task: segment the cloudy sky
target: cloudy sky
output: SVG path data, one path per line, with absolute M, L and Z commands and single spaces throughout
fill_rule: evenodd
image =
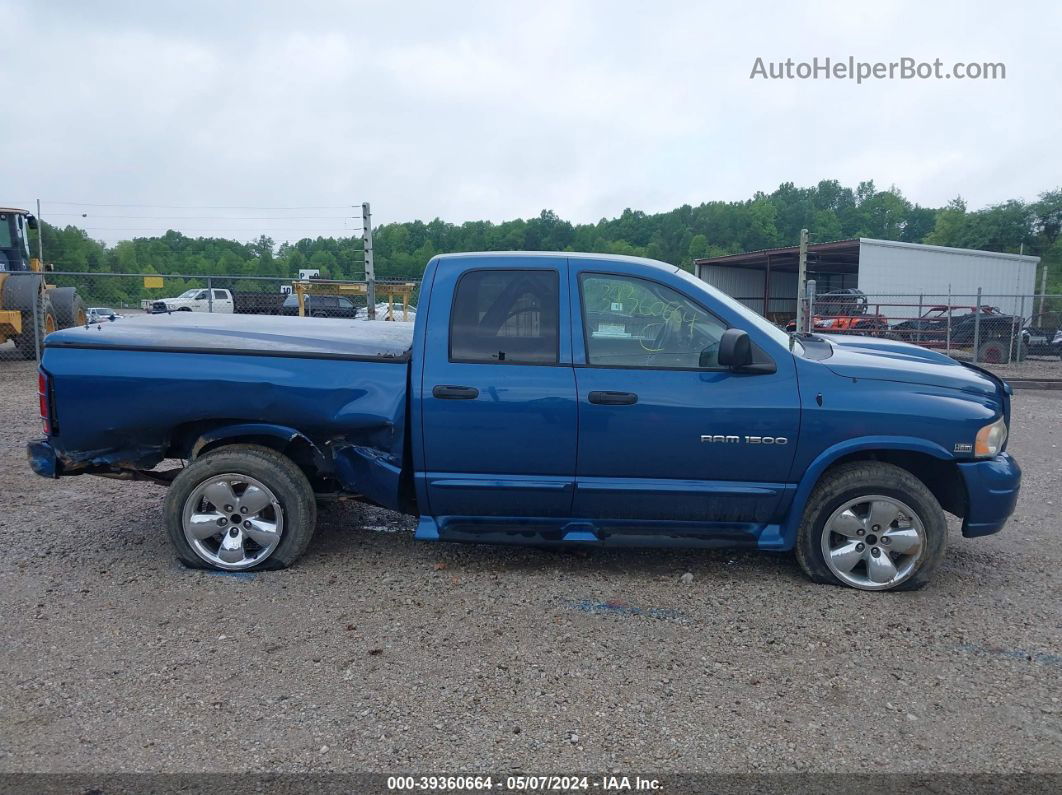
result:
M 789 180 L 804 186 L 825 178 L 899 186 L 911 200 L 936 206 L 961 193 L 973 208 L 1015 197 L 1029 199 L 1062 183 L 1062 59 L 1058 46 L 1062 4 L 1055 2 L 687 2 L 289 2 L 111 2 L 0 0 L 10 101 L 0 132 L 0 204 L 43 202 L 44 216 L 56 223 L 76 222 L 108 241 L 169 228 L 247 238 L 263 230 L 278 240 L 340 232 L 350 206 L 370 199 L 376 222 L 439 217 L 451 221 L 527 217 L 547 207 L 574 221 L 592 221 L 630 207 L 652 212 L 713 199 L 741 199 Z M 750 80 L 757 56 L 769 61 L 849 58 L 869 62 L 901 59 L 1005 63 L 1006 80 Z

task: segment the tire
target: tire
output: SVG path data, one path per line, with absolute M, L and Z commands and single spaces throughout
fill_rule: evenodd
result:
M 809 578 L 818 583 L 842 585 L 863 590 L 915 590 L 924 586 L 943 557 L 947 534 L 947 524 L 940 504 L 922 481 L 906 470 L 888 463 L 863 461 L 842 465 L 826 473 L 811 495 L 798 532 L 796 547 L 797 560 Z M 883 532 L 880 524 L 871 524 L 875 511 L 864 512 L 863 504 L 898 506 L 901 511 Z M 836 564 L 828 564 L 825 546 L 834 551 Z M 878 514 L 888 520 L 890 510 L 882 509 Z M 845 562 L 855 561 L 845 572 Z M 890 565 L 896 575 L 889 578 Z M 864 499 L 878 497 L 871 503 Z
M 999 340 L 989 340 L 980 344 L 977 353 L 977 363 L 1000 364 L 1007 362 L 1007 345 Z
M 311 317 L 318 318 L 324 318 L 328 317 L 327 313 L 323 311 L 318 311 L 311 313 Z
M 193 310 L 189 307 L 180 307 L 177 311 L 190 312 Z
M 75 326 L 82 326 L 87 324 L 88 316 L 87 306 L 82 298 L 77 295 L 76 288 L 68 287 L 51 289 L 47 291 L 56 315 L 59 328 L 67 328 Z
M 17 352 L 25 360 L 36 360 L 38 347 L 43 348 L 44 338 L 50 333 L 58 329 L 58 324 L 54 309 L 47 292 L 41 292 L 37 299 L 37 324 L 35 321 L 33 309 L 21 311 L 22 333 L 14 338 Z
M 206 453 L 185 468 L 172 482 L 164 503 L 164 520 L 167 531 L 179 559 L 188 567 L 229 571 L 248 571 L 287 568 L 303 554 L 314 533 L 317 511 L 314 493 L 304 473 L 287 457 L 269 448 L 255 445 L 229 445 Z M 234 501 L 225 505 L 213 505 L 209 492 L 219 501 L 233 497 Z M 218 528 L 214 535 L 204 535 L 211 523 Z M 225 496 L 226 481 L 237 483 Z M 202 518 L 198 523 L 192 521 L 193 514 Z M 229 543 L 232 547 L 223 550 L 222 543 Z M 253 499 L 249 494 L 252 487 L 256 489 Z M 234 529 L 233 518 L 241 522 Z M 241 500 L 250 503 L 241 507 Z

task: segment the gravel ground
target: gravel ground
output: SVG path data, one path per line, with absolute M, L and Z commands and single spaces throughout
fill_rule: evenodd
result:
M 326 508 L 306 558 L 289 571 L 232 576 L 185 570 L 176 564 L 161 529 L 162 488 L 86 477 L 47 482 L 28 472 L 21 445 L 37 431 L 33 366 L 0 362 L 0 518 L 3 658 L 0 662 L 0 771 L 177 771 L 584 772 L 933 771 L 1062 771 L 1062 557 L 1059 504 L 1062 393 L 1022 392 L 1016 396 L 1011 448 L 1025 468 L 1025 488 L 1013 523 L 999 536 L 965 541 L 953 525 L 950 548 L 933 584 L 918 594 L 874 594 L 810 584 L 789 555 L 692 551 L 595 551 L 560 553 L 529 549 L 413 543 L 409 520 L 383 511 L 342 505 Z

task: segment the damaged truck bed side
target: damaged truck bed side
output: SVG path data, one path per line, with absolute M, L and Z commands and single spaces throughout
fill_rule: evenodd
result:
M 56 474 L 122 474 L 157 479 L 151 470 L 165 459 L 193 460 L 234 440 L 266 446 L 286 454 L 311 474 L 318 490 L 354 492 L 386 505 L 399 507 L 412 325 L 378 321 L 357 323 L 309 318 L 248 317 L 187 313 L 141 318 L 72 329 L 48 338 L 45 367 L 60 389 L 52 388 L 53 414 L 70 420 L 54 424 L 53 435 L 61 434 L 62 446 L 56 446 Z
M 945 510 L 963 518 L 963 534 L 971 537 L 1000 531 L 1016 502 L 1021 470 L 1005 451 L 1011 390 L 995 376 L 923 348 L 876 338 L 787 335 L 740 304 L 673 266 L 642 259 L 584 254 L 491 253 L 436 256 L 427 266 L 415 324 L 328 319 L 177 313 L 69 329 L 47 336 L 40 372 L 41 413 L 47 437 L 27 445 L 31 467 L 45 477 L 91 474 L 166 482 L 165 526 L 180 559 L 188 565 L 233 570 L 283 567 L 297 560 L 312 536 L 320 495 L 344 495 L 419 516 L 419 539 L 541 544 L 735 546 L 791 551 L 814 580 L 870 590 L 910 589 L 924 583 L 944 552 Z M 158 468 L 166 458 L 185 462 L 168 470 Z

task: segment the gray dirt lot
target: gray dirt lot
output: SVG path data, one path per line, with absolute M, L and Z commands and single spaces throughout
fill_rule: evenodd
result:
M 429 772 L 544 771 L 1062 771 L 1062 568 L 1059 509 L 1062 468 L 1062 393 L 1021 392 L 1016 396 L 1011 448 L 1025 468 L 1024 491 L 1014 520 L 1000 536 L 965 541 L 954 526 L 946 559 L 929 589 L 909 594 L 872 594 L 810 584 L 788 555 L 699 551 L 603 551 L 560 553 L 530 549 L 413 543 L 407 519 L 352 505 L 326 508 L 307 556 L 290 571 L 234 576 L 186 570 L 176 564 L 160 527 L 161 488 L 85 477 L 48 482 L 29 473 L 21 445 L 38 431 L 32 366 L 0 362 L 0 573 L 3 656 L 0 662 L 0 771 L 209 771 L 236 770 Z

